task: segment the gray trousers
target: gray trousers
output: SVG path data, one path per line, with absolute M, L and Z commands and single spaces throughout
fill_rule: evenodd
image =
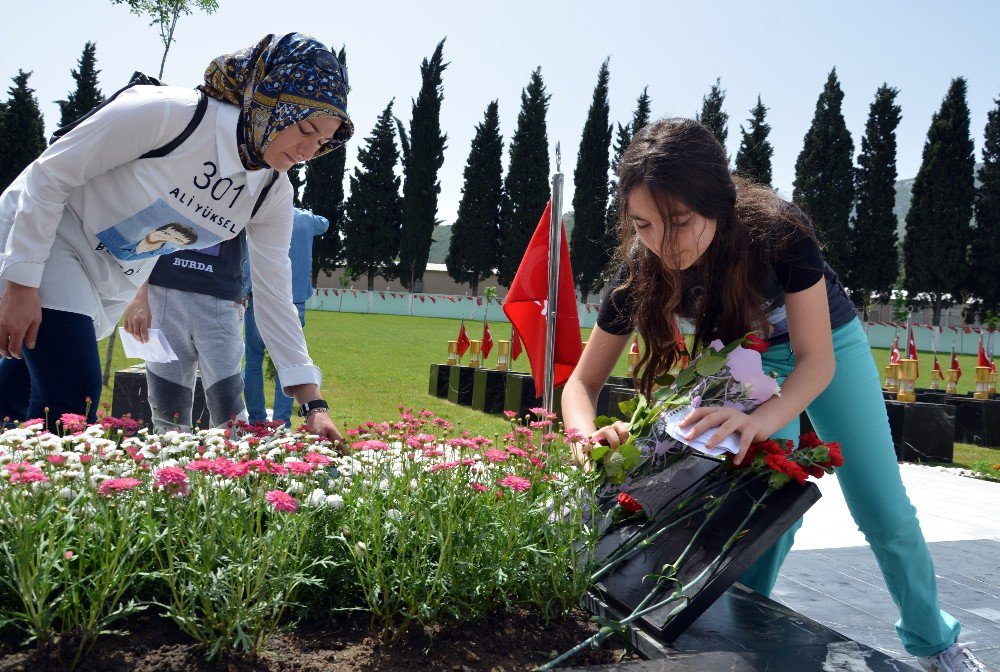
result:
M 243 308 L 241 304 L 207 295 L 150 285 L 148 295 L 153 327 L 161 330 L 179 359 L 168 363 L 146 363 L 148 394 L 155 431 L 161 433 L 172 430 L 189 431 L 192 427 L 192 410 L 197 371 L 201 371 L 201 378 L 212 426 L 220 426 L 235 418 L 245 420 L 247 416 L 244 402 L 241 367 L 244 351 L 243 332 Z

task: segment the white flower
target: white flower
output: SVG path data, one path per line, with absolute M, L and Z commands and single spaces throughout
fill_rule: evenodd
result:
M 58 492 L 59 497 L 66 500 L 72 500 L 76 495 L 75 491 L 68 487 L 62 487 Z
M 330 494 L 326 496 L 326 506 L 334 509 L 338 509 L 344 506 L 344 499 L 338 494 Z

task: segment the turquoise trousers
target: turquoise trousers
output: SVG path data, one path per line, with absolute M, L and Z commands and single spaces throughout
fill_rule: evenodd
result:
M 933 563 L 913 507 L 905 492 L 895 455 L 880 381 L 867 338 L 859 320 L 832 331 L 837 371 L 830 384 L 805 410 L 817 433 L 823 440 L 840 442 L 845 464 L 835 472 L 850 512 L 874 553 L 888 589 L 901 615 L 895 627 L 906 652 L 918 657 L 933 655 L 957 641 L 960 625 L 952 616 L 939 609 Z M 768 596 L 777 580 L 780 567 L 792 546 L 795 533 L 802 523 L 801 519 L 740 578 L 741 583 Z M 795 362 L 790 344 L 771 345 L 761 359 L 765 372 L 775 372 L 781 381 L 790 374 Z M 798 418 L 774 435 L 778 438 L 797 440 L 800 434 Z

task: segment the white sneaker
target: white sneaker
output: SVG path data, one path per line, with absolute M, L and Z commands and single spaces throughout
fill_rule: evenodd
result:
M 917 659 L 922 668 L 927 672 L 996 672 L 988 666 L 972 652 L 971 647 L 975 645 L 974 641 L 955 644 L 933 656 L 921 657 Z

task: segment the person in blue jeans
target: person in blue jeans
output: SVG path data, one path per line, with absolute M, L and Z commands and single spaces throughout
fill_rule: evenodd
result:
M 826 263 L 807 215 L 768 188 L 731 175 L 725 150 L 706 126 L 689 119 L 665 119 L 642 128 L 623 155 L 619 170 L 621 265 L 602 302 L 597 322 L 579 363 L 563 390 L 562 405 L 564 424 L 616 447 L 629 436 L 625 422 L 596 429 L 594 407 L 599 391 L 637 329 L 647 345 L 635 372 L 640 391 L 649 397 L 656 379 L 669 371 L 679 359 L 677 318 L 685 318 L 695 326 L 695 350 L 717 338 L 727 343 L 756 330 L 768 338 L 769 348 L 762 358 L 763 369 L 782 381 L 782 393 L 748 413 L 721 406 L 700 406 L 681 422 L 692 439 L 715 427 L 709 448 L 735 433 L 740 439 L 739 464 L 752 444 L 773 437 L 798 439 L 798 416 L 805 410 L 821 440 L 840 442 L 845 464 L 835 472 L 852 516 L 869 543 L 901 617 L 896 626 L 902 644 L 927 672 L 989 672 L 985 664 L 964 644 L 957 643 L 960 627 L 956 619 L 939 608 L 933 561 L 900 477 L 878 375 L 865 334 L 838 275 Z M 740 579 L 744 584 L 768 595 L 792 543 L 797 524 Z M 587 463 L 586 447 L 576 447 L 576 460 Z
M 305 326 L 305 303 L 312 295 L 312 260 L 313 238 L 323 234 L 330 228 L 328 219 L 307 210 L 294 208 L 293 227 L 289 252 L 292 274 L 292 296 L 301 324 Z M 249 264 L 245 261 L 243 274 L 244 282 L 244 296 L 248 299 L 245 320 L 245 348 L 244 393 L 249 422 L 260 423 L 267 421 L 264 387 L 263 365 L 265 346 L 256 323 L 249 271 Z M 290 427 L 293 400 L 283 393 L 280 378 L 275 376 L 273 420 L 282 422 Z

